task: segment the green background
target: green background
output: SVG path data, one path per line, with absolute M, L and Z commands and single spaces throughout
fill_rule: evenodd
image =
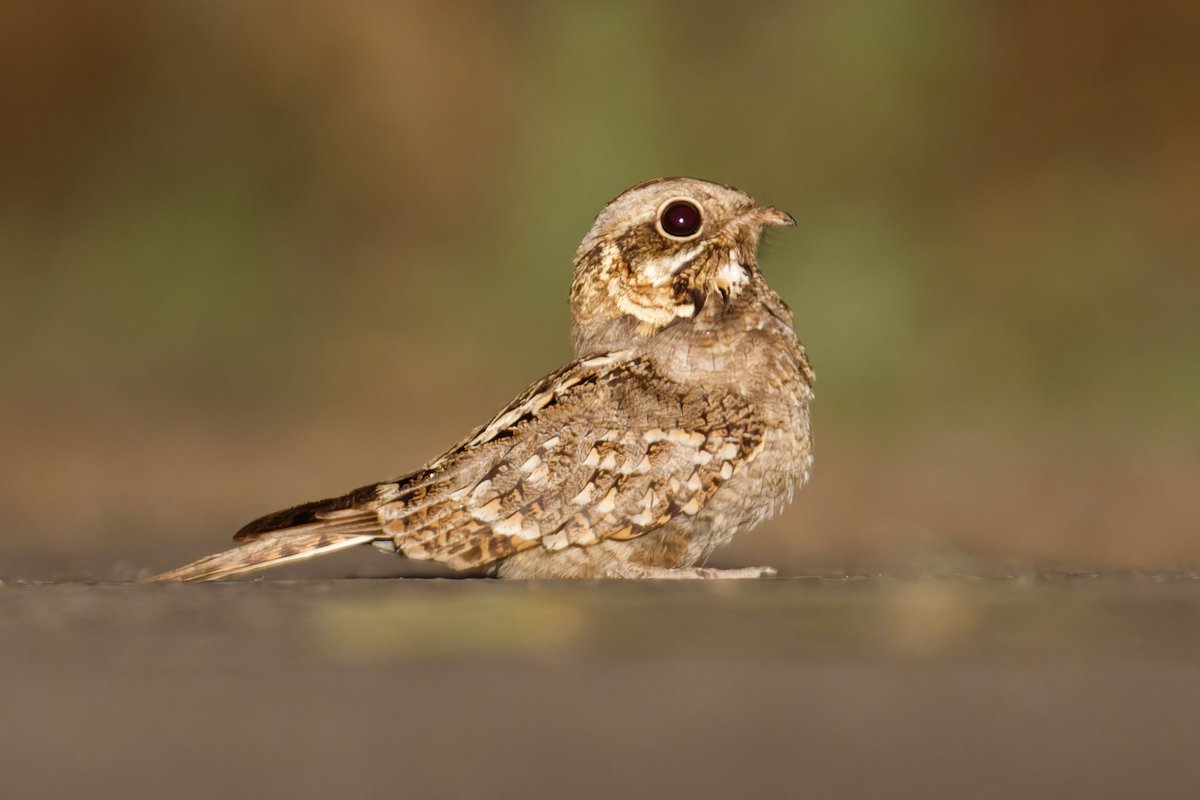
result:
M 636 181 L 679 173 L 729 183 L 793 214 L 800 224 L 766 240 L 761 261 L 768 280 L 792 306 L 818 375 L 814 481 L 783 516 L 719 554 L 720 563 L 772 563 L 791 573 L 865 569 L 966 570 L 1020 564 L 1138 568 L 1200 562 L 1200 94 L 1200 5 L 1181 3 L 902 2 L 586 3 L 48 2 L 6 10 L 0 54 L 0 577 L 124 577 L 217 549 L 251 516 L 415 469 L 570 355 L 566 299 L 573 249 L 602 203 Z M 406 565 L 364 553 L 320 569 L 390 574 Z

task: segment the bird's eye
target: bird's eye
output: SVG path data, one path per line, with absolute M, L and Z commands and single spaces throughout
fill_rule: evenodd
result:
M 672 238 L 687 239 L 698 233 L 702 223 L 702 215 L 700 209 L 690 201 L 679 199 L 668 202 L 662 210 L 659 217 L 659 228 L 663 234 Z

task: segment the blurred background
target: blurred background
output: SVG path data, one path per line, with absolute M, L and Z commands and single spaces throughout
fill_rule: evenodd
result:
M 6 8 L 0 50 L 0 578 L 128 578 L 222 548 L 242 522 L 265 512 L 418 468 L 570 355 L 566 301 L 573 249 L 603 203 L 633 183 L 656 176 L 690 175 L 736 185 L 800 220 L 764 243 L 766 277 L 791 305 L 817 371 L 815 478 L 785 515 L 720 554 L 720 563 L 772 563 L 791 574 L 882 569 L 967 570 L 1029 565 L 1140 569 L 1200 563 L 1200 93 L 1200 5 L 1181 2 L 789 2 L 705 3 L 259 2 L 45 0 Z M 412 566 L 366 552 L 312 567 L 327 574 L 399 574 Z

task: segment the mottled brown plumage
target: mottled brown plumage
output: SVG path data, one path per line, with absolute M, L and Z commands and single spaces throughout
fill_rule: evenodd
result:
M 712 570 L 695 566 L 732 536 L 774 514 L 807 479 L 811 462 L 808 407 L 813 379 L 804 350 L 794 335 L 789 307 L 764 283 L 757 265 L 757 247 L 763 226 L 794 224 L 787 214 L 756 203 L 737 189 L 692 179 L 655 180 L 634 187 L 606 204 L 577 250 L 571 297 L 576 360 L 534 384 L 485 425 L 419 471 L 335 498 L 306 504 L 252 521 L 235 536 L 236 547 L 158 576 L 151 580 L 211 580 L 368 543 L 408 558 L 439 561 L 457 569 L 484 567 L 505 578 L 616 577 L 758 577 L 770 569 Z

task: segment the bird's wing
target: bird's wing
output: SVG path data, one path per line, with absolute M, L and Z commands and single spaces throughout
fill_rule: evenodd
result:
M 607 539 L 631 539 L 656 528 L 676 516 L 697 515 L 722 483 L 759 454 L 765 431 L 753 408 L 737 395 L 681 386 L 659 375 L 649 362 L 624 351 L 576 361 L 536 383 L 487 423 L 423 469 L 392 481 L 367 486 L 340 497 L 305 504 L 257 519 L 236 534 L 237 548 L 171 571 L 158 579 L 199 580 L 230 576 L 373 540 L 391 540 L 399 553 L 409 558 L 440 561 L 458 569 L 477 567 L 537 546 L 552 552 L 569 547 L 586 547 Z
M 404 557 L 441 561 L 459 569 L 482 566 L 519 551 L 540 547 L 552 552 L 569 547 L 587 547 L 607 539 L 629 539 L 653 530 L 674 517 L 698 514 L 720 485 L 760 452 L 765 428 L 741 396 L 680 386 L 659 375 L 648 361 L 620 353 L 579 361 L 537 383 L 490 422 L 430 466 L 429 473 L 443 472 L 447 479 L 418 503 L 402 495 L 375 508 L 384 530 Z M 394 491 L 403 494 L 408 490 L 396 484 Z

